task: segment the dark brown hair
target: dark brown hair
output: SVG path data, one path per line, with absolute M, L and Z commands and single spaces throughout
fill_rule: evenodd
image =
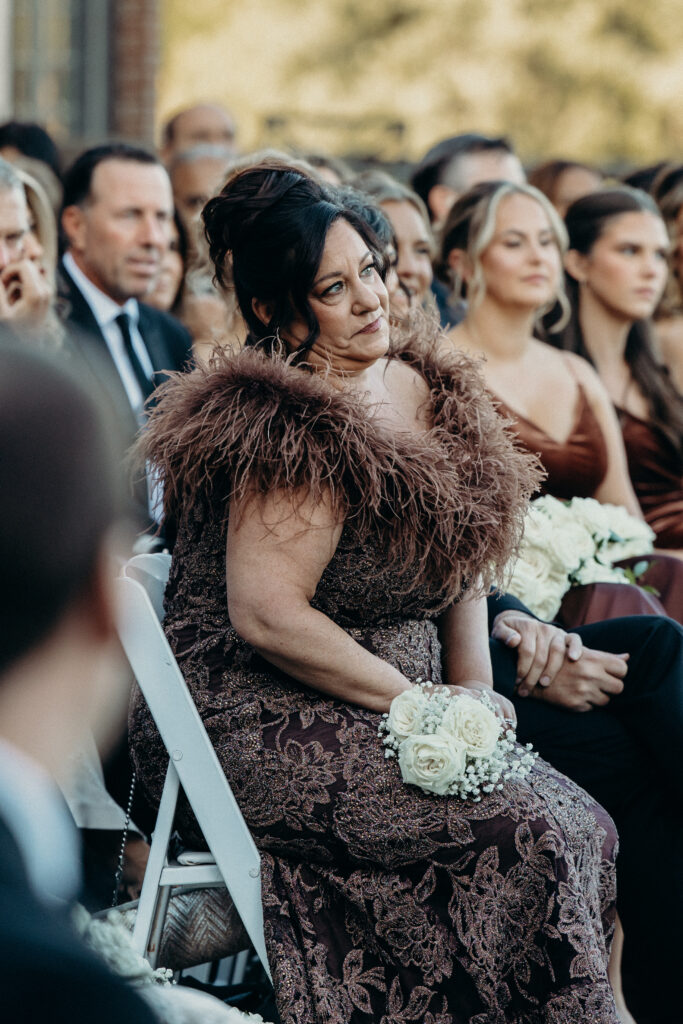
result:
M 544 162 L 534 167 L 528 175 L 528 183 L 543 192 L 553 204 L 557 203 L 558 183 L 565 172 L 573 170 L 582 170 L 602 178 L 602 172 L 595 167 L 581 162 L 564 159 L 552 159 Z
M 202 214 L 211 257 L 219 284 L 224 285 L 229 275 L 225 262 L 230 261 L 237 300 L 249 330 L 247 345 L 257 345 L 272 353 L 275 349 L 274 340 L 279 329 L 286 329 L 298 317 L 302 317 L 308 328 L 308 336 L 297 351 L 302 356 L 319 336 L 319 324 L 308 300 L 322 257 L 329 227 L 338 219 L 345 219 L 365 241 L 373 255 L 379 272 L 384 273 L 379 244 L 367 221 L 342 202 L 333 188 L 328 188 L 294 166 L 289 167 L 278 161 L 265 161 L 231 176 L 219 195 L 209 200 Z M 252 309 L 254 299 L 270 306 L 272 315 L 265 325 Z
M 683 398 L 672 384 L 667 371 L 658 360 L 655 354 L 650 321 L 638 320 L 631 326 L 626 343 L 625 358 L 633 378 L 637 383 L 648 403 L 651 420 L 679 450 L 683 452 Z M 610 221 L 625 214 L 645 212 L 661 217 L 655 201 L 646 192 L 626 186 L 617 186 L 602 189 L 575 201 L 568 209 L 565 220 L 569 236 L 569 247 L 587 255 L 599 239 Z M 572 307 L 572 314 L 566 326 L 556 334 L 553 343 L 560 347 L 577 353 L 592 362 L 579 322 L 579 284 L 567 274 L 567 291 Z

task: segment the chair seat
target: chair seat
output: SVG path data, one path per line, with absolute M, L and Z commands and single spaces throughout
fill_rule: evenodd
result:
M 177 861 L 170 860 L 168 865 L 164 866 L 161 872 L 160 881 L 161 886 L 189 885 L 194 886 L 204 885 L 208 886 L 225 885 L 224 879 L 217 865 L 213 862 L 206 864 L 192 864 L 186 865 Z
M 215 864 L 215 860 L 212 854 L 208 851 L 202 851 L 184 850 L 177 856 L 177 862 L 182 865 L 204 865 Z

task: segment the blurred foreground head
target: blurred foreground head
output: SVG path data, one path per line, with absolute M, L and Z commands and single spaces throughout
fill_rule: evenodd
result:
M 103 677 L 103 662 L 112 658 L 115 634 L 111 580 L 115 571 L 109 557 L 111 532 L 119 513 L 120 487 L 111 431 L 78 381 L 50 357 L 0 339 L 0 547 L 0 734 L 22 746 L 22 713 L 32 707 L 32 728 L 50 748 L 45 728 L 54 730 L 55 751 L 44 750 L 45 766 L 52 768 L 52 756 L 59 763 L 61 745 L 90 727 L 99 739 L 107 738 L 120 698 L 112 691 L 111 680 Z M 51 718 L 46 726 L 39 725 L 42 716 Z

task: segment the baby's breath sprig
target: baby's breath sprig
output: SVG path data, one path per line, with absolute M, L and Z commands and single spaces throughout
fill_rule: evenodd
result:
M 494 704 L 487 693 L 453 695 L 447 687 L 435 685 L 432 681 L 418 678 L 414 686 L 395 698 L 388 713 L 382 716 L 378 731 L 384 745 L 386 758 L 397 757 L 404 781 L 439 795 L 452 795 L 479 802 L 483 796 L 503 789 L 506 782 L 525 778 L 530 772 L 537 757 L 530 744 L 523 747 L 517 743 L 515 731 L 511 727 L 504 728 L 497 717 Z

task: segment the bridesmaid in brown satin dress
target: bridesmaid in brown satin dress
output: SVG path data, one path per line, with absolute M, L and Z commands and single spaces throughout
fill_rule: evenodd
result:
M 595 366 L 617 410 L 627 452 L 630 475 L 646 519 L 657 535 L 657 548 L 673 550 L 683 557 L 683 399 L 656 358 L 649 322 L 666 286 L 669 244 L 665 224 L 653 200 L 645 193 L 622 186 L 606 189 L 573 203 L 566 218 L 570 246 L 565 261 L 569 277 L 568 289 L 573 315 L 558 337 L 563 347 L 585 356 Z
M 468 298 L 468 317 L 448 334 L 454 345 L 486 358 L 482 368 L 489 387 L 512 422 L 522 443 L 540 456 L 548 475 L 542 491 L 560 498 L 587 497 L 626 507 L 633 516 L 643 515 L 631 482 L 620 426 L 609 393 L 591 365 L 577 354 L 558 350 L 533 337 L 536 320 L 559 300 L 568 307 L 562 288 L 562 254 L 568 242 L 564 226 L 547 199 L 533 187 L 500 183 L 482 183 L 456 202 L 447 221 L 442 242 L 442 261 L 452 269 L 455 291 Z M 630 585 L 601 583 L 572 590 L 565 599 L 559 616 L 566 627 L 631 614 L 668 614 L 683 620 L 683 569 L 676 559 L 653 559 L 648 577 L 655 575 L 662 600 Z

